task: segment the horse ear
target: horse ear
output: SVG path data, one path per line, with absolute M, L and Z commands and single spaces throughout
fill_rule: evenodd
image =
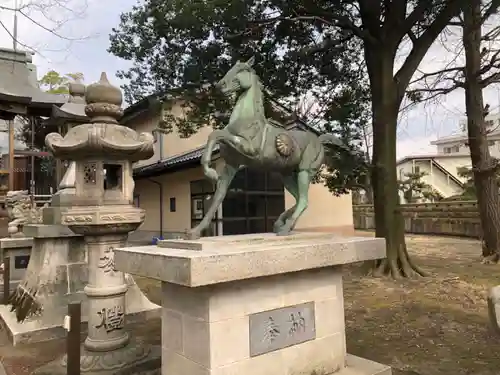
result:
M 253 66 L 253 65 L 255 61 L 255 56 L 253 56 L 245 63 L 249 66 Z

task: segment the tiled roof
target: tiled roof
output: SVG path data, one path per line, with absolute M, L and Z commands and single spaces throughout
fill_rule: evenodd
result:
M 32 80 L 33 75 L 30 70 L 30 65 L 32 60 L 30 52 L 13 50 L 5 48 L 0 48 L 0 99 L 9 103 L 13 103 L 26 104 L 29 109 L 44 107 L 48 108 L 43 115 L 50 116 L 51 108 L 53 104 L 60 105 L 64 104 L 68 99 L 67 95 L 52 94 L 41 91 Z
M 205 148 L 205 144 L 193 150 L 159 161 L 156 163 L 138 167 L 134 169 L 134 177 L 146 177 L 163 173 L 168 170 L 177 167 L 183 166 L 190 163 L 196 162 L 200 160 L 202 155 Z M 214 148 L 214 152 L 219 152 L 219 147 L 217 144 Z

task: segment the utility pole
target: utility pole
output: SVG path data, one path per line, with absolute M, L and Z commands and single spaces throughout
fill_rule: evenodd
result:
M 9 144 L 9 189 L 10 191 L 14 190 L 14 175 L 15 171 L 14 167 L 15 153 L 14 144 L 15 138 L 14 140 L 15 130 L 15 124 L 13 120 L 8 120 Z M 14 9 L 14 19 L 13 42 L 13 48 L 15 52 L 17 49 L 17 37 L 18 27 L 17 22 L 18 24 L 17 14 L 18 4 L 18 0 L 15 0 Z

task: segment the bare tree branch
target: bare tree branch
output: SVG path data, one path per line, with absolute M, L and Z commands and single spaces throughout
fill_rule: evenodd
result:
M 483 24 L 493 15 L 497 13 L 498 9 L 500 6 L 500 0 L 491 0 L 491 1 L 488 7 L 483 12 L 482 21 L 481 19 L 481 24 Z
M 35 20 L 27 14 L 21 10 L 18 10 L 18 14 L 19 13 L 34 24 L 35 25 L 48 32 L 61 39 L 69 41 L 79 41 L 81 40 L 90 38 L 90 36 L 85 37 L 73 38 L 68 37 L 64 36 L 56 31 L 58 29 L 56 28 L 52 29 L 46 26 Z
M 422 20 L 425 16 L 425 12 L 428 6 L 428 3 L 424 1 L 420 1 L 417 5 L 406 18 L 400 26 L 401 38 L 405 35 L 409 35 L 410 39 L 413 41 L 411 34 L 413 34 L 412 29 L 415 25 L 417 23 Z M 406 8 L 406 3 L 404 7 Z M 404 19 L 404 15 L 403 17 L 402 19 Z
M 443 26 L 448 24 L 450 22 L 450 18 L 459 14 L 461 2 L 458 0 L 453 1 L 451 0 L 446 3 L 445 8 L 439 13 L 439 14 L 429 27 L 425 30 L 415 43 L 410 53 L 399 70 L 395 74 L 394 79 L 399 88 L 406 88 L 411 80 L 414 71 L 415 72 L 426 53 L 443 28 Z M 400 95 L 405 94 L 402 91 Z
M 490 30 L 485 34 L 482 36 L 482 40 L 485 41 L 492 41 L 498 39 L 500 35 L 500 27 L 496 27 L 491 30 Z
M 64 33 L 59 31 L 66 24 L 72 20 L 80 18 L 84 14 L 88 7 L 88 0 L 79 0 L 75 1 L 69 0 L 33 0 L 25 2 L 16 8 L 0 5 L 0 10 L 9 11 L 15 13 L 40 29 L 51 34 L 61 40 L 70 42 L 84 40 L 96 35 L 90 35 L 78 37 L 71 37 L 63 35 Z M 0 26 L 15 43 L 25 49 L 33 52 L 45 59 L 48 59 L 40 50 L 22 40 L 22 37 L 16 36 L 4 23 L 0 21 Z M 69 44 L 60 49 L 48 49 L 44 48 L 44 51 L 48 51 L 59 52 L 68 50 Z M 42 18 L 48 22 L 42 22 Z
M 489 59 L 489 62 L 482 67 L 479 73 L 480 76 L 487 73 L 492 69 L 496 68 L 499 69 L 500 67 L 500 50 L 496 51 L 495 51 Z M 487 53 L 484 54 L 487 54 L 488 50 L 483 50 Z
M 464 62 L 458 62 L 459 58 L 463 56 L 463 43 L 459 43 L 457 40 L 455 45 L 460 45 L 460 49 L 455 52 L 450 49 L 448 40 L 442 42 L 443 46 L 449 53 L 455 53 L 455 57 L 442 69 L 433 72 L 423 73 L 419 76 L 409 83 L 414 87 L 407 91 L 408 96 L 416 103 L 434 99 L 439 96 L 448 94 L 459 88 L 465 88 L 465 69 Z M 495 43 L 500 43 L 500 26 L 495 26 L 484 35 L 481 39 L 483 43 L 488 42 L 482 49 L 481 55 L 482 61 L 481 68 L 477 74 L 481 87 L 485 88 L 491 84 L 500 82 L 500 48 L 496 48 Z M 484 8 L 482 20 L 483 24 L 490 17 L 492 17 L 499 8 L 500 0 L 491 0 L 488 6 Z
M 490 85 L 494 83 L 499 83 L 500 81 L 500 72 L 497 72 L 485 78 L 480 81 L 482 88 L 488 87 Z
M 424 81 L 429 78 L 438 78 L 443 77 L 448 73 L 455 73 L 459 72 L 463 73 L 463 67 L 449 67 L 451 68 L 447 68 L 433 72 L 429 73 L 423 73 L 421 76 L 414 80 L 410 82 L 410 85 L 413 84 L 417 83 L 424 80 Z
M 318 21 L 327 25 L 346 29 L 351 31 L 355 35 L 369 42 L 377 42 L 367 30 L 362 29 L 355 24 L 349 17 L 333 13 L 325 12 L 318 9 L 316 14 L 309 12 L 309 14 L 304 14 L 293 16 L 280 15 L 263 19 L 252 20 L 248 21 L 249 27 L 242 33 L 227 35 L 227 38 L 232 38 L 253 33 L 258 28 L 280 22 Z M 306 12 L 305 7 L 299 10 Z
M 0 27 L 8 34 L 11 39 L 21 46 L 29 50 L 30 51 L 34 52 L 41 56 L 41 57 L 46 58 L 41 52 L 32 47 L 28 45 L 23 43 L 16 38 L 15 37 L 10 30 L 6 27 L 4 23 L 0 20 Z

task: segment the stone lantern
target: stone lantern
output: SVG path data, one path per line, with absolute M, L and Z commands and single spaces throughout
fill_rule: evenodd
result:
M 69 302 L 81 302 L 83 311 L 87 310 L 88 298 L 83 289 L 88 284 L 89 271 L 87 249 L 83 236 L 72 231 L 65 225 L 66 211 L 73 210 L 75 203 L 82 207 L 82 199 L 76 203 L 76 163 L 72 157 L 78 153 L 61 152 L 67 167 L 60 182 L 58 191 L 52 196 L 50 207 L 42 208 L 43 221 L 23 224 L 24 239 L 0 239 L 0 249 L 11 256 L 11 279 L 12 292 L 9 299 L 9 305 L 0 305 L 0 321 L 8 333 L 9 338 L 13 345 L 39 342 L 50 339 L 63 337 L 66 333 L 61 329 Z M 45 121 L 45 126 L 56 130 L 64 137 L 72 129 L 80 125 L 88 124 L 91 120 L 85 113 L 86 103 L 86 87 L 81 83 L 73 82 L 69 84 L 69 100 L 61 106 L 52 106 L 51 117 Z M 140 290 L 131 275 L 126 274 L 125 279 L 128 286 L 126 297 L 127 323 L 141 322 L 150 317 L 159 315 L 159 306 L 152 304 Z M 82 330 L 86 330 L 87 314 L 82 315 Z M 62 173 L 62 159 L 56 159 L 60 176 Z M 27 267 L 17 269 L 18 260 L 23 260 Z M 91 202 L 87 199 L 84 203 L 91 205 L 100 205 L 98 201 Z M 124 199 L 125 205 L 120 205 L 120 210 L 129 203 Z M 107 191 L 106 196 L 117 194 Z M 80 184 L 80 192 L 85 188 Z M 118 89 L 112 88 L 112 93 Z M 27 192 L 25 198 L 29 201 Z M 78 160 L 79 165 L 84 161 Z M 121 96 L 115 93 L 116 98 Z
M 123 115 L 121 90 L 109 84 L 104 72 L 98 83 L 87 86 L 85 112 L 91 122 L 72 127 L 64 137 L 57 133 L 47 134 L 46 145 L 56 158 L 73 161 L 75 166 L 75 187 L 72 206 L 61 212 L 61 223 L 68 226 L 73 232 L 84 236 L 88 254 L 88 283 L 84 290 L 88 300 L 88 336 L 84 342 L 81 363 L 83 373 L 100 373 L 119 374 L 121 370 L 130 368 L 149 360 L 151 352 L 146 345 L 131 340 L 125 326 L 125 297 L 127 285 L 124 273 L 117 271 L 114 266 L 114 249 L 125 246 L 129 233 L 139 227 L 144 220 L 145 212 L 133 205 L 134 180 L 132 174 L 132 162 L 150 158 L 154 153 L 154 139 L 151 133 L 137 134 L 134 130 L 118 124 L 118 119 Z M 39 369 L 36 374 L 64 374 L 63 360 Z
M 103 72 L 100 82 L 87 86 L 85 111 L 91 122 L 72 127 L 64 137 L 57 133 L 50 133 L 46 139 L 46 145 L 56 158 L 73 161 L 75 165 L 75 188 L 71 209 L 61 215 L 61 223 L 67 225 L 75 232 L 84 235 L 95 235 L 109 232 L 114 235 L 123 232 L 124 241 L 129 232 L 136 229 L 144 219 L 144 211 L 133 205 L 134 180 L 132 174 L 132 163 L 149 158 L 154 154 L 154 136 L 149 133 L 137 134 L 134 130 L 118 124 L 118 120 L 123 114 L 121 107 L 122 95 L 119 89 L 109 84 L 105 74 Z

